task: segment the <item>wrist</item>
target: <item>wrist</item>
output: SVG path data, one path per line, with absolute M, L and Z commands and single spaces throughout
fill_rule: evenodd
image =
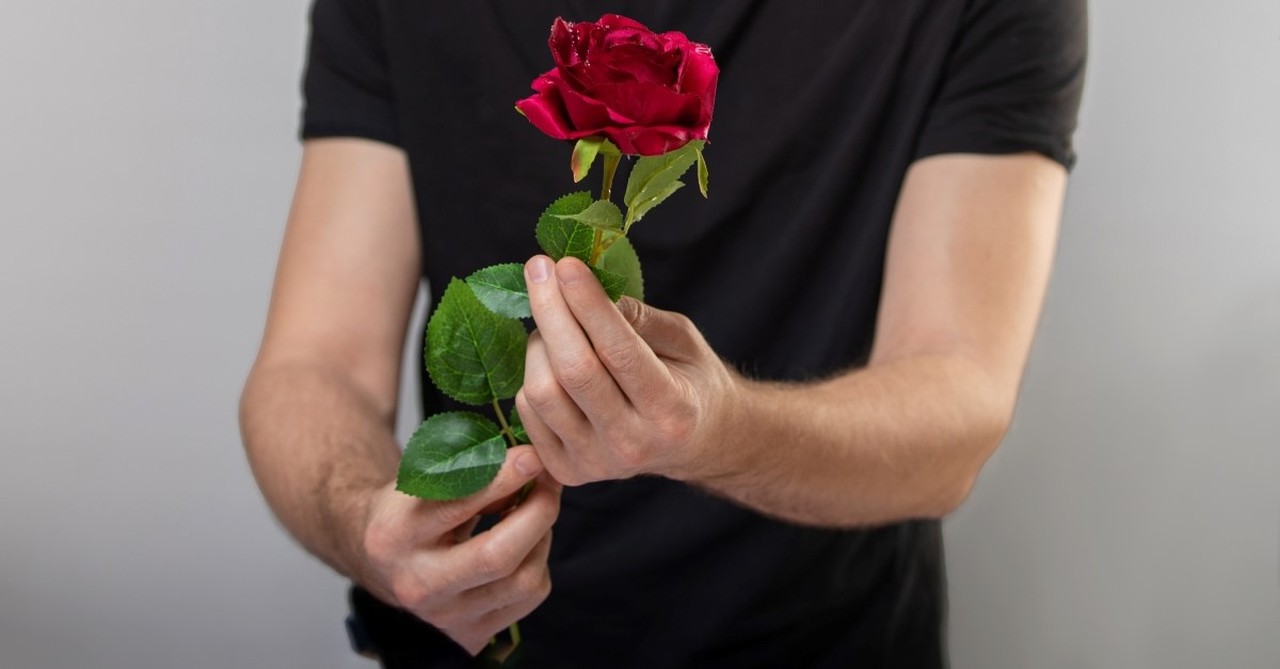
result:
M 767 390 L 767 384 L 747 378 L 726 366 L 727 379 L 721 392 L 717 393 L 688 451 L 688 456 L 671 478 L 687 483 L 704 485 L 733 476 L 738 472 L 749 467 L 749 463 L 754 459 L 753 450 L 759 440 L 759 432 L 765 420 L 767 404 L 762 397 Z
M 377 571 L 370 561 L 368 547 L 371 528 L 380 496 L 386 494 L 387 484 L 349 484 L 329 486 L 320 508 L 325 517 L 323 524 L 329 537 L 329 555 L 326 560 L 340 573 L 384 599 L 388 592 L 379 579 L 374 577 Z

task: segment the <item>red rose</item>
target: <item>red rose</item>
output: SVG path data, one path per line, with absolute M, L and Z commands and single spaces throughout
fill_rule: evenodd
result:
M 708 46 L 693 42 L 680 32 L 654 33 L 637 21 L 609 13 L 596 22 L 571 23 L 558 18 L 553 23 L 549 45 L 557 66 L 531 82 L 536 94 L 517 103 L 517 108 L 538 128 L 555 139 L 573 140 L 591 136 L 602 136 L 612 141 L 624 154 L 650 156 L 674 150 L 695 139 L 706 139 L 711 119 L 719 71 Z

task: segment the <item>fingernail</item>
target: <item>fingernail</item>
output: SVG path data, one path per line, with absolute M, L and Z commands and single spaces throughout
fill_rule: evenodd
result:
M 539 256 L 532 259 L 526 266 L 526 272 L 530 281 L 536 283 L 542 283 L 546 281 L 551 271 L 549 259 L 543 256 Z
M 568 284 L 575 283 L 583 278 L 584 274 L 587 270 L 582 263 L 572 262 L 563 262 L 556 265 L 557 277 L 562 284 Z
M 514 464 L 515 468 L 522 476 L 531 477 L 539 473 L 541 466 L 539 459 L 535 456 L 526 452 L 517 457 Z

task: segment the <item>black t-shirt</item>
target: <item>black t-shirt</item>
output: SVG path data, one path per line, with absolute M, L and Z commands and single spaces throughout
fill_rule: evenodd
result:
M 489 264 L 522 261 L 538 251 L 532 231 L 539 211 L 570 190 L 567 143 L 552 142 L 512 109 L 535 76 L 553 66 L 546 42 L 553 17 L 592 21 L 608 11 L 628 15 L 659 31 L 680 30 L 712 47 L 722 72 L 706 156 L 711 166 L 711 198 L 684 188 L 630 234 L 645 266 L 647 301 L 689 315 L 719 354 L 751 376 L 777 380 L 813 379 L 866 363 L 872 343 L 890 222 L 906 170 L 913 161 L 933 154 L 1039 152 L 1069 167 L 1085 57 L 1085 0 L 703 0 L 624 2 L 549 0 L 315 0 L 302 136 L 359 136 L 399 145 L 408 155 L 419 214 L 425 277 L 434 288 Z M 945 590 L 939 525 L 923 520 L 858 531 L 806 527 L 774 520 L 692 487 L 653 476 L 565 489 L 550 560 L 554 586 L 551 597 L 522 624 L 529 666 L 554 668 L 935 667 L 945 665 Z M 447 405 L 427 384 L 423 406 L 429 414 Z M 400 634 L 409 645 L 429 646 L 428 631 Z M 390 632 L 371 630 L 390 655 Z

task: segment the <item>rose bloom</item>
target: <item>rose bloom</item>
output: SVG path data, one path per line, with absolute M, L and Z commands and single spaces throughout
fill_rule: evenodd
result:
M 675 150 L 696 139 L 706 139 L 712 115 L 719 70 L 707 45 L 693 42 L 680 32 L 655 33 L 632 19 L 607 13 L 596 22 L 567 22 L 558 17 L 553 24 L 549 44 L 556 66 L 531 82 L 536 94 L 517 103 L 517 108 L 538 128 L 555 139 L 571 140 L 600 135 L 612 141 L 624 154 L 650 156 Z

